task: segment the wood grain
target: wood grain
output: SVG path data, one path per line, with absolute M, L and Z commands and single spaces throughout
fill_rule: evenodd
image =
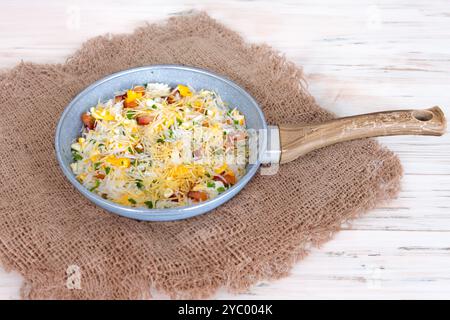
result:
M 43 0 L 38 2 L 18 0 L 3 2 L 0 17 L 0 68 L 9 68 L 22 60 L 44 63 L 62 62 L 87 39 L 98 34 L 128 32 L 147 21 L 154 22 L 190 9 L 202 9 L 240 33 L 250 42 L 266 42 L 282 52 L 291 60 L 303 67 L 310 91 L 321 105 L 341 116 L 380 111 L 395 108 L 418 108 L 431 105 L 440 105 L 446 114 L 450 114 L 450 7 L 447 0 L 426 1 L 422 0 L 374 1 L 343 0 L 337 5 L 330 0 L 243 1 L 155 1 L 135 0 L 132 5 L 126 0 L 113 1 L 109 0 L 89 1 L 80 0 L 60 1 Z M 313 249 L 312 254 L 294 268 L 290 277 L 268 283 L 264 282 L 236 297 L 244 299 L 267 298 L 357 298 L 362 299 L 377 298 L 418 298 L 435 299 L 450 298 L 450 134 L 439 137 L 387 137 L 378 139 L 399 155 L 404 166 L 405 174 L 399 199 L 381 206 L 345 228 L 334 239 L 319 249 Z M 17 273 L 0 272 L 0 298 L 17 298 L 22 280 Z M 216 298 L 234 298 L 235 296 L 222 292 Z
M 341 142 L 349 141 L 357 139 L 399 135 L 423 135 L 440 136 L 444 134 L 446 130 L 446 120 L 443 112 L 441 108 L 436 106 L 428 109 L 401 110 L 377 112 L 340 118 L 317 124 L 313 124 L 279 125 L 281 148 L 281 163 L 287 163 L 307 154 L 312 151 Z

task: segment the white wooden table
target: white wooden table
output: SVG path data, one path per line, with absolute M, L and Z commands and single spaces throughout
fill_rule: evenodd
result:
M 397 1 L 370 1 L 346 0 L 337 5 L 332 1 L 204 1 L 147 1 L 143 0 L 61 1 L 34 1 L 16 0 L 2 2 L 0 13 L 0 68 L 9 68 L 21 60 L 40 62 L 61 62 L 90 37 L 108 32 L 129 32 L 146 21 L 156 21 L 188 9 L 203 9 L 227 25 L 238 31 L 250 42 L 265 42 L 285 53 L 290 59 L 303 66 L 309 83 L 309 89 L 321 105 L 343 116 L 392 108 L 417 108 L 440 105 L 450 117 L 450 1 L 403 0 Z M 398 199 L 371 212 L 338 234 L 335 239 L 318 249 L 293 269 L 291 276 L 278 281 L 260 284 L 236 298 L 296 299 L 325 298 L 450 298 L 450 134 L 439 138 L 421 137 L 393 137 L 379 139 L 400 156 L 404 166 L 403 190 Z M 18 274 L 0 271 L 0 298 L 18 298 L 22 279 Z M 221 291 L 217 298 L 237 297 Z

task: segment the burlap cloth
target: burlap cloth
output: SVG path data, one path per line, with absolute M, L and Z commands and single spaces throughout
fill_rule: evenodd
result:
M 304 257 L 310 247 L 319 245 L 333 236 L 342 223 L 395 196 L 398 190 L 402 169 L 396 156 L 373 140 L 361 140 L 337 145 L 314 152 L 282 167 L 276 175 L 264 176 L 257 174 L 241 193 L 220 208 L 202 216 L 182 221 L 163 223 L 140 222 L 113 215 L 92 204 L 74 189 L 62 174 L 55 158 L 53 143 L 56 124 L 64 108 L 77 93 L 94 81 L 110 73 L 137 66 L 156 64 L 181 64 L 202 67 L 227 76 L 248 90 L 260 104 L 270 124 L 286 123 L 319 122 L 334 117 L 330 113 L 321 109 L 303 87 L 301 70 L 267 46 L 247 45 L 240 36 L 202 13 L 171 18 L 167 22 L 138 28 L 133 34 L 98 37 L 88 41 L 64 64 L 43 65 L 23 63 L 0 75 L 0 153 L 0 262 L 5 269 L 18 271 L 26 279 L 21 292 L 24 298 L 147 298 L 156 290 L 174 298 L 210 297 L 221 287 L 238 293 L 260 280 L 286 276 L 295 262 Z M 78 267 L 79 285 L 67 275 L 74 273 Z M 68 278 L 76 285 L 68 288 Z

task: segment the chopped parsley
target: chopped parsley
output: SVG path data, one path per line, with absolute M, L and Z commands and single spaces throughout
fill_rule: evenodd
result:
M 227 190 L 223 187 L 219 187 L 218 189 L 217 187 L 217 191 L 220 193 L 222 193 Z
M 97 181 L 96 179 L 95 184 L 92 188 L 89 189 L 91 192 L 97 189 L 100 185 L 100 181 L 98 179 Z
M 137 181 L 136 179 L 136 185 L 139 189 L 143 189 L 144 185 L 142 181 L 143 180 L 138 179 Z
M 79 151 L 73 150 L 72 149 L 72 154 L 74 162 L 75 161 L 79 161 L 83 159 L 83 157 L 77 152 Z
M 154 206 L 152 201 L 145 201 L 144 203 L 149 209 L 153 209 Z
M 129 119 L 133 119 L 134 115 L 135 117 L 135 112 L 130 110 L 126 112 L 126 117 Z

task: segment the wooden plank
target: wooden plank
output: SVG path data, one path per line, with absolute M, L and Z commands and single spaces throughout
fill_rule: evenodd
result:
M 158 1 L 135 0 L 131 7 L 128 1 L 100 1 L 72 0 L 69 4 L 44 0 L 35 3 L 24 0 L 5 1 L 0 12 L 0 68 L 9 68 L 21 60 L 40 62 L 62 62 L 88 38 L 105 33 L 129 32 L 146 21 L 154 22 L 193 8 L 206 10 L 214 17 L 242 34 L 250 42 L 267 42 L 299 65 L 303 66 L 310 90 L 320 104 L 341 116 L 399 108 L 421 108 L 439 104 L 449 116 L 450 85 L 450 8 L 445 0 L 429 2 L 424 0 L 374 1 L 344 0 L 337 5 L 329 0 L 315 1 L 311 0 L 254 1 Z M 270 298 L 376 298 L 450 298 L 450 135 L 438 138 L 422 137 L 381 137 L 381 142 L 399 155 L 404 167 L 405 173 L 399 198 L 378 208 L 355 222 L 320 249 L 314 249 L 311 255 L 295 267 L 289 277 L 271 283 L 263 282 L 237 297 L 243 299 Z M 17 298 L 22 279 L 17 273 L 0 272 L 0 298 L 11 299 Z M 236 296 L 221 292 L 216 298 L 235 298 Z

